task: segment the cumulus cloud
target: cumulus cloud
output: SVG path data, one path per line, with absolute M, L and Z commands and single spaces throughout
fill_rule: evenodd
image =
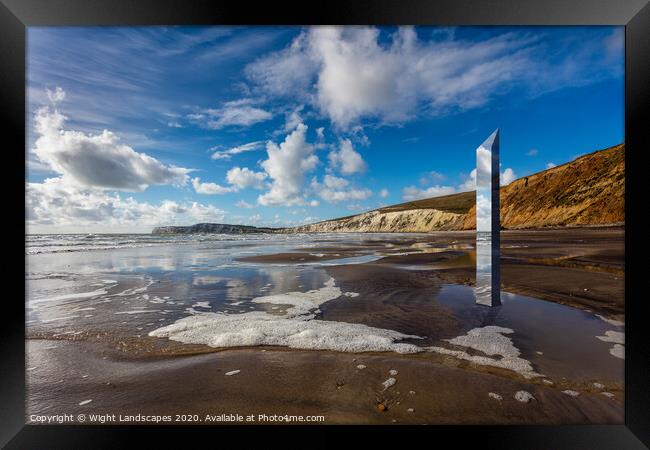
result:
M 504 186 L 509 184 L 517 178 L 516 174 L 513 169 L 509 168 L 507 168 L 502 172 L 500 174 L 500 186 Z
M 212 154 L 211 158 L 217 160 L 227 160 L 231 159 L 232 155 L 240 154 L 241 153 L 259 150 L 264 148 L 264 141 L 255 141 L 253 142 L 247 143 L 224 150 L 217 150 Z
M 353 148 L 352 143 L 348 138 L 341 140 L 339 149 L 335 151 L 330 152 L 328 156 L 331 166 L 339 169 L 342 174 L 347 175 L 364 172 L 366 170 L 367 166 L 361 155 Z
M 440 186 L 436 185 L 425 189 L 421 189 L 415 186 L 409 186 L 403 189 L 403 193 L 402 198 L 406 201 L 410 201 L 422 199 L 447 195 L 457 192 L 453 186 Z
M 236 207 L 246 209 L 251 209 L 255 206 L 243 200 L 239 200 L 235 205 Z
M 368 189 L 357 189 L 349 187 L 349 181 L 344 179 L 327 174 L 323 179 L 323 183 L 319 183 L 316 179 L 313 179 L 311 184 L 312 188 L 320 198 L 330 203 L 338 203 L 342 201 L 357 200 L 364 200 L 370 197 L 373 193 Z
M 364 117 L 376 118 L 382 122 L 390 123 L 401 122 L 413 117 L 419 105 L 436 112 L 445 109 L 465 109 L 483 105 L 497 87 L 526 73 L 529 61 L 527 44 L 531 42 L 514 33 L 506 34 L 480 42 L 450 41 L 421 42 L 412 27 L 403 27 L 389 36 L 388 43 L 380 38 L 380 31 L 373 27 L 327 27 L 310 27 L 299 35 L 286 49 L 267 56 L 249 65 L 246 72 L 249 79 L 268 94 L 288 97 L 297 95 L 308 100 L 339 127 L 346 128 Z
M 192 184 L 196 192 L 200 194 L 211 195 L 217 195 L 224 194 L 236 191 L 236 187 L 230 187 L 222 186 L 212 182 L 201 182 L 199 177 L 192 178 Z
M 26 222 L 31 232 L 62 230 L 66 232 L 84 232 L 90 227 L 97 230 L 131 232 L 136 231 L 149 232 L 153 226 L 183 224 L 208 221 L 217 222 L 223 221 L 225 212 L 212 205 L 190 202 L 179 203 L 171 200 L 164 200 L 158 204 L 137 201 L 131 197 L 126 198 L 116 193 L 110 193 L 100 189 L 84 187 L 71 183 L 62 177 L 46 179 L 43 183 L 26 183 Z
M 314 169 L 318 163 L 318 158 L 314 153 L 314 147 L 306 141 L 307 125 L 299 124 L 294 131 L 290 133 L 280 145 L 271 142 L 267 142 L 267 151 L 268 159 L 264 160 L 261 165 L 271 181 L 270 190 L 264 194 L 258 197 L 258 202 L 263 205 L 278 205 L 291 206 L 305 203 L 305 199 L 302 191 L 305 175 Z
M 384 188 L 380 190 L 379 194 L 381 198 L 387 198 L 389 195 L 389 190 L 385 188 Z
M 267 178 L 267 174 L 263 172 L 256 172 L 247 168 L 233 167 L 227 173 L 226 180 L 232 185 L 238 189 L 242 189 L 250 187 L 257 189 L 264 189 L 264 182 Z
M 142 191 L 151 185 L 185 185 L 189 178 L 190 169 L 167 165 L 144 153 L 137 152 L 127 145 L 120 142 L 118 136 L 107 130 L 99 134 L 87 134 L 79 131 L 65 130 L 64 125 L 67 118 L 55 109 L 43 106 L 35 115 L 35 129 L 37 137 L 33 151 L 39 160 L 67 180 L 84 187 L 130 191 Z M 57 90 L 51 97 L 61 99 L 65 96 L 65 92 Z
M 222 107 L 217 109 L 210 108 L 205 110 L 200 113 L 194 113 L 187 116 L 190 120 L 210 129 L 219 129 L 231 126 L 236 126 L 247 127 L 259 122 L 267 121 L 273 117 L 271 113 L 263 109 L 253 105 L 253 100 L 249 99 L 242 99 L 231 101 L 224 103 Z

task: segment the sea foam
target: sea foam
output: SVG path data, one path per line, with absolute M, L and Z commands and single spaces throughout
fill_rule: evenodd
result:
M 203 344 L 213 347 L 233 347 L 267 345 L 309 350 L 328 350 L 348 352 L 389 351 L 401 353 L 412 353 L 422 351 L 421 347 L 411 344 L 395 342 L 408 338 L 420 340 L 419 336 L 407 335 L 396 331 L 342 322 L 316 320 L 313 311 L 326 302 L 340 297 L 344 294 L 335 284 L 335 280 L 331 277 L 321 289 L 304 292 L 297 292 L 254 298 L 253 303 L 291 305 L 283 315 L 271 314 L 260 311 L 232 314 L 208 312 L 196 312 L 192 315 L 181 319 L 170 325 L 151 331 L 149 335 L 155 337 L 165 337 L 182 343 Z

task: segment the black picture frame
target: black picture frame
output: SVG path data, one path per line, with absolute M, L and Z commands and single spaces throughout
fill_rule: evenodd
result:
M 454 446 L 470 444 L 507 449 L 633 449 L 650 447 L 650 350 L 648 346 L 648 302 L 644 295 L 643 261 L 645 236 L 641 218 L 646 205 L 641 189 L 644 183 L 643 154 L 647 153 L 650 93 L 650 6 L 646 0 L 611 1 L 607 0 L 505 0 L 498 1 L 460 0 L 429 1 L 425 0 L 362 0 L 352 1 L 334 0 L 297 3 L 184 0 L 0 0 L 0 113 L 4 126 L 3 157 L 7 160 L 3 178 L 8 195 L 4 196 L 10 236 L 4 238 L 14 243 L 15 255 L 25 254 L 23 242 L 12 234 L 26 231 L 23 223 L 25 174 L 16 169 L 26 161 L 19 148 L 25 149 L 25 72 L 26 26 L 221 24 L 272 24 L 285 25 L 332 24 L 501 25 L 624 25 L 626 48 L 625 100 L 626 184 L 626 286 L 625 425 L 543 426 L 452 426 L 408 427 L 409 443 L 421 438 L 432 444 L 450 439 Z M 214 433 L 236 432 L 242 439 L 247 437 L 275 439 L 280 427 L 227 427 L 178 427 L 25 425 L 25 352 L 24 285 L 19 283 L 15 294 L 3 298 L 5 318 L 0 329 L 0 444 L 9 448 L 118 448 L 132 442 L 134 435 L 173 445 L 179 434 L 192 434 L 191 439 L 211 438 Z M 406 427 L 366 427 L 362 430 L 370 438 L 383 444 L 386 438 L 393 437 Z M 7 282 L 21 279 L 20 265 L 13 262 L 14 255 L 7 251 L 3 266 L 12 271 L 5 275 Z M 294 434 L 323 433 L 323 427 L 291 427 Z M 326 427 L 349 430 L 361 427 Z

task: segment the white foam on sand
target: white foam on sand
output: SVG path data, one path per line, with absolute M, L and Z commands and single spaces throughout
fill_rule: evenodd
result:
M 389 378 L 383 382 L 382 383 L 383 387 L 384 385 L 384 390 L 385 390 L 396 384 L 397 380 L 395 378 L 391 377 Z
M 616 357 L 620 359 L 625 359 L 625 349 L 624 345 L 619 344 L 615 344 L 609 351 L 611 355 Z
M 530 393 L 526 391 L 520 390 L 522 391 L 518 391 L 514 394 L 514 398 L 518 401 L 523 403 L 527 403 L 533 400 L 535 400 L 535 397 Z
M 599 339 L 605 342 L 608 342 L 620 344 L 624 344 L 624 333 L 616 331 L 610 330 L 609 330 L 605 332 L 605 336 L 595 336 Z
M 331 277 L 321 289 L 304 292 L 293 292 L 256 298 L 251 301 L 255 303 L 290 305 L 282 315 L 258 311 L 235 314 L 208 312 L 196 312 L 190 316 L 178 320 L 174 323 L 151 331 L 148 336 L 165 337 L 182 343 L 202 344 L 214 347 L 235 347 L 268 345 L 310 350 L 328 350 L 348 352 L 387 351 L 402 353 L 413 353 L 423 351 L 421 347 L 411 344 L 395 342 L 406 338 L 421 339 L 417 336 L 408 335 L 392 330 L 370 327 L 366 325 L 331 321 L 316 320 L 313 311 L 326 302 L 340 297 L 343 293 L 335 284 L 335 280 Z
M 66 300 L 73 299 L 88 298 L 103 295 L 108 293 L 104 288 L 93 291 L 77 293 L 73 293 L 56 296 L 52 297 L 36 299 L 30 301 L 29 303 L 36 303 L 56 301 Z
M 435 346 L 426 348 L 430 351 L 452 356 L 478 364 L 502 368 L 514 371 L 527 378 L 543 376 L 535 371 L 529 361 L 520 357 L 520 351 L 513 345 L 512 340 L 504 335 L 514 333 L 512 329 L 495 326 L 487 326 L 485 327 L 472 329 L 465 335 L 445 340 L 451 344 L 482 352 L 488 356 L 470 355 L 466 350 L 457 350 Z
M 207 309 L 211 308 L 210 303 L 209 301 L 200 301 L 195 303 L 191 306 L 194 308 L 198 307 Z
M 252 300 L 253 303 L 260 303 L 280 305 L 290 305 L 293 306 L 286 311 L 290 317 L 294 317 L 300 315 L 308 314 L 310 310 L 318 308 L 321 304 L 339 297 L 343 294 L 340 288 L 336 287 L 334 278 L 330 278 L 325 284 L 324 287 L 317 290 L 312 290 L 305 292 L 297 291 L 267 296 L 257 297 Z
M 573 397 L 576 397 L 580 395 L 579 392 L 572 390 L 564 390 L 560 392 Z
M 624 322 L 612 319 L 609 319 L 601 315 L 597 314 L 595 314 L 598 318 L 614 326 L 624 326 Z
M 69 316 L 64 316 L 52 318 L 50 319 L 42 320 L 42 323 L 48 323 L 65 320 L 69 320 L 80 317 L 76 315 L 71 315 Z
M 158 312 L 158 310 L 144 309 L 139 309 L 141 310 L 122 311 L 113 313 L 116 315 L 121 315 L 125 314 L 129 315 L 136 314 L 140 314 Z
M 489 397 L 499 401 L 502 401 L 503 397 L 501 395 L 491 392 L 487 394 Z
M 596 336 L 596 338 L 600 340 L 605 342 L 614 343 L 614 346 L 610 348 L 609 352 L 613 356 L 621 359 L 625 359 L 624 334 L 623 332 L 609 330 L 606 331 L 604 336 Z

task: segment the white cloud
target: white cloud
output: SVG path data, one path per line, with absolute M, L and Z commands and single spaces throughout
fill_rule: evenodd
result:
M 284 131 L 288 133 L 294 130 L 299 124 L 304 123 L 300 113 L 304 109 L 304 105 L 300 105 L 293 109 L 290 113 L 286 114 L 285 120 Z
M 264 92 L 275 96 L 305 99 L 309 97 L 308 91 L 314 80 L 318 67 L 316 62 L 305 53 L 308 46 L 308 34 L 302 32 L 287 48 L 262 57 L 246 67 L 245 72 L 247 77 L 255 82 L 258 87 Z
M 65 98 L 66 94 L 64 90 L 60 87 L 56 87 L 54 91 L 52 91 L 48 89 L 46 91 L 48 99 L 53 103 L 57 103 L 63 101 Z
M 500 186 L 504 186 L 509 184 L 517 178 L 516 174 L 513 169 L 509 168 L 507 168 L 502 172 L 500 174 Z
M 379 194 L 381 198 L 387 198 L 389 195 L 389 190 L 385 188 L 384 188 L 380 190 Z
M 236 187 L 227 187 L 219 185 L 215 183 L 210 182 L 202 183 L 198 177 L 192 178 L 192 184 L 196 192 L 200 194 L 211 195 L 217 195 L 224 194 L 236 191 Z
M 131 197 L 125 198 L 116 193 L 109 193 L 103 190 L 78 186 L 60 177 L 47 179 L 41 183 L 26 183 L 26 223 L 30 232 L 86 232 L 90 229 L 97 232 L 150 232 L 153 227 L 161 225 L 187 224 L 206 221 L 215 222 L 223 221 L 225 212 L 215 207 L 195 202 L 178 203 L 170 200 L 164 200 L 158 205 L 137 201 Z
M 255 206 L 243 200 L 239 200 L 235 205 L 236 207 L 246 209 L 251 209 Z
M 537 156 L 539 152 L 538 153 L 538 149 L 534 148 L 532 148 L 526 152 L 526 155 L 529 156 Z
M 403 193 L 402 198 L 406 201 L 410 201 L 422 199 L 447 195 L 455 193 L 456 189 L 452 186 L 433 186 L 426 189 L 420 189 L 415 186 L 410 186 L 403 189 Z
M 241 153 L 259 150 L 264 148 L 264 141 L 255 141 L 252 142 L 233 147 L 226 150 L 218 150 L 213 153 L 211 157 L 212 159 L 219 160 L 221 159 L 226 160 L 230 159 L 232 155 L 240 154 Z
M 33 150 L 40 161 L 67 180 L 84 187 L 90 187 L 130 191 L 142 191 L 150 185 L 184 185 L 188 182 L 190 169 L 167 165 L 146 154 L 134 151 L 130 146 L 121 143 L 118 137 L 106 129 L 100 134 L 88 134 L 78 131 L 67 130 L 63 128 L 67 118 L 55 109 L 44 107 L 37 111 L 34 119 L 37 136 Z M 65 96 L 65 92 L 57 90 L 51 97 L 61 99 Z
M 460 192 L 465 192 L 469 191 L 476 190 L 476 169 L 472 169 L 472 170 L 469 175 L 459 187 L 458 190 Z
M 314 153 L 314 147 L 306 141 L 306 136 L 307 125 L 299 124 L 293 132 L 286 136 L 285 140 L 279 145 L 272 142 L 267 142 L 267 149 L 268 159 L 260 164 L 271 180 L 271 186 L 269 191 L 258 197 L 258 202 L 263 205 L 280 205 L 289 206 L 306 203 L 302 191 L 305 175 L 316 167 L 318 159 Z
M 550 169 L 555 167 L 558 165 L 554 164 L 556 163 L 550 162 L 546 164 L 546 169 Z
M 252 99 L 242 99 L 226 102 L 221 108 L 215 109 L 207 109 L 197 115 L 196 113 L 188 115 L 189 119 L 194 121 L 209 129 L 219 129 L 230 126 L 236 126 L 247 127 L 259 122 L 263 122 L 272 118 L 272 114 L 264 109 L 254 106 Z
M 330 203 L 337 203 L 342 201 L 357 200 L 364 200 L 370 197 L 373 193 L 368 189 L 362 189 L 348 188 L 349 184 L 347 180 L 327 174 L 324 178 L 322 183 L 320 183 L 314 178 L 311 185 L 313 190 L 315 191 L 320 198 Z
M 233 167 L 227 173 L 226 180 L 232 185 L 239 189 L 250 187 L 257 189 L 264 189 L 264 181 L 267 177 L 267 174 L 263 172 L 256 172 L 247 168 Z
M 341 173 L 345 175 L 351 175 L 349 174 L 364 172 L 367 166 L 361 155 L 354 149 L 350 140 L 348 139 L 343 139 L 340 143 L 340 147 L 338 151 L 333 151 L 329 153 L 328 158 L 332 167 L 338 167 Z
M 262 58 L 247 67 L 247 77 L 266 93 L 279 96 L 307 99 L 339 127 L 347 128 L 366 116 L 387 123 L 403 122 L 414 116 L 419 105 L 435 112 L 446 109 L 466 109 L 483 105 L 497 88 L 514 79 L 526 75 L 530 67 L 527 45 L 531 42 L 518 34 L 510 33 L 479 42 L 461 41 L 442 41 L 424 42 L 419 40 L 413 28 L 403 27 L 389 36 L 388 42 L 380 42 L 380 31 L 372 27 L 336 27 L 323 26 L 310 28 L 299 35 L 288 48 Z

